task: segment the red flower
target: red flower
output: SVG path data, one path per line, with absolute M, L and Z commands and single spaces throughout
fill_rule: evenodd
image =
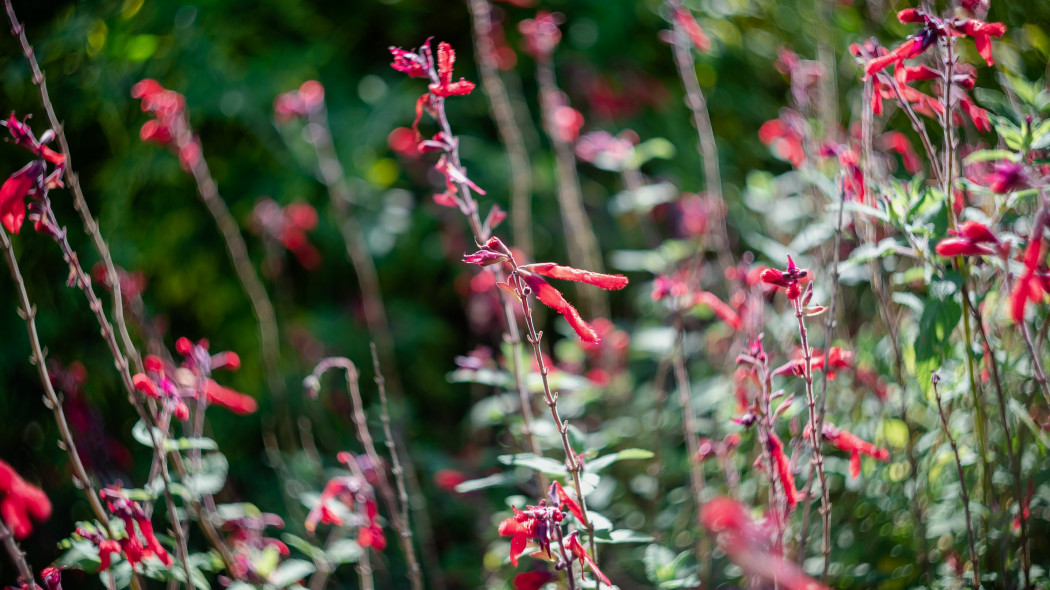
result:
M 1044 292 L 1044 288 L 1037 275 L 1037 270 L 1042 264 L 1044 259 L 1042 234 L 1046 223 L 1038 220 L 1030 238 L 1024 254 L 1024 263 L 1025 269 L 1021 277 L 1016 282 L 1011 298 L 1011 315 L 1015 322 L 1019 324 L 1024 321 L 1024 312 L 1028 301 L 1038 301 Z
M 6 462 L 0 459 L 0 517 L 8 526 L 16 539 L 25 539 L 32 531 L 32 524 L 30 518 L 39 522 L 48 519 L 51 513 L 51 502 L 40 488 L 28 483 Z
M 246 415 L 254 413 L 258 408 L 258 402 L 250 396 L 220 385 L 211 379 L 207 379 L 205 383 L 205 392 L 208 403 L 222 406 L 240 415 Z
M 564 518 L 564 514 L 560 509 L 548 506 L 544 502 L 539 506 L 527 506 L 525 512 L 513 507 L 514 516 L 502 521 L 498 528 L 499 536 L 511 536 L 510 559 L 511 563 L 516 567 L 520 555 L 525 549 L 529 541 L 536 541 L 542 550 L 551 555 L 550 545 L 553 535 L 553 528 L 558 525 Z
M 784 490 L 785 495 L 789 510 L 793 509 L 798 503 L 798 494 L 793 475 L 790 466 L 790 462 L 784 451 L 783 444 L 779 438 L 774 432 L 769 433 L 768 448 L 772 457 L 776 476 L 780 481 Z
M 808 270 L 799 268 L 795 264 L 792 258 L 788 255 L 788 262 L 787 269 L 783 271 L 771 268 L 767 268 L 761 272 L 760 278 L 764 282 L 785 289 L 787 298 L 794 301 L 801 295 L 802 291 L 800 283 L 809 281 Z
M 850 473 L 853 478 L 858 477 L 860 472 L 860 455 L 865 455 L 886 463 L 890 459 L 888 450 L 878 447 L 861 439 L 848 431 L 842 430 L 829 423 L 824 423 L 822 427 L 822 436 L 836 448 L 850 454 Z M 811 435 L 811 426 L 807 426 L 803 435 L 808 439 Z
M 742 325 L 742 321 L 739 315 L 727 304 L 722 301 L 715 295 L 708 292 L 699 292 L 694 297 L 694 303 L 704 305 L 711 309 L 714 314 L 725 322 L 735 330 L 739 330 Z
M 78 534 L 94 541 L 98 545 L 103 566 L 99 569 L 108 568 L 110 553 L 119 553 L 124 555 L 132 567 L 147 558 L 155 557 L 167 566 L 171 566 L 174 561 L 155 536 L 152 524 L 139 504 L 129 499 L 122 489 L 110 487 L 100 491 L 99 495 L 105 502 L 110 512 L 125 523 L 125 537 L 116 541 L 104 539 L 100 533 L 89 534 L 78 530 Z
M 536 571 L 518 574 L 514 577 L 513 582 L 514 590 L 538 590 L 556 579 L 556 575 L 546 570 Z
M 627 286 L 628 280 L 624 275 L 610 275 L 563 266 L 547 262 L 549 263 L 535 263 L 519 267 L 550 278 L 587 283 L 608 290 L 619 290 Z
M 809 577 L 796 565 L 768 547 L 770 535 L 751 519 L 746 508 L 735 500 L 725 497 L 718 497 L 706 503 L 700 510 L 700 518 L 705 528 L 717 536 L 719 545 L 725 550 L 730 559 L 748 574 L 774 581 L 782 588 L 789 590 L 826 590 L 826 587 Z
M 580 561 L 581 569 L 585 564 L 597 578 L 603 583 L 607 585 L 612 585 L 609 579 L 600 570 L 597 565 L 579 541 L 579 531 L 574 531 L 566 540 L 566 544 L 565 548 L 573 554 Z
M 1003 161 L 996 164 L 993 171 L 985 180 L 989 185 L 989 189 L 998 194 L 1005 194 L 1029 187 L 1029 180 L 1024 166 L 1020 163 L 1009 161 Z
M 1005 24 L 997 22 L 993 23 L 988 23 L 972 18 L 964 21 L 960 24 L 956 25 L 956 30 L 974 39 L 975 46 L 980 56 L 985 59 L 988 66 L 994 65 L 993 55 L 992 57 L 991 37 L 1001 38 L 1005 33 L 1006 29 Z
M 566 493 L 560 482 L 556 481 L 551 484 L 551 489 L 549 494 L 553 499 L 557 499 L 560 505 L 568 508 L 580 524 L 587 526 L 587 521 L 584 517 L 580 505 Z
M 707 52 L 711 47 L 710 41 L 692 14 L 688 10 L 683 7 L 679 6 L 674 11 L 673 17 L 676 22 L 686 33 L 695 48 L 701 52 Z
M 428 77 L 428 69 L 425 61 L 420 55 L 409 51 L 394 47 L 389 48 L 394 60 L 391 64 L 392 68 L 413 77 L 419 77 L 424 78 Z
M 457 82 L 452 82 L 452 72 L 455 61 L 455 52 L 447 42 L 440 42 L 438 46 L 438 52 L 437 65 L 439 82 L 430 84 L 429 88 L 431 93 L 440 97 L 467 95 L 474 89 L 475 84 L 462 78 Z
M 26 210 L 25 199 L 35 187 L 43 171 L 43 166 L 38 160 L 29 163 L 6 180 L 0 188 L 0 222 L 10 233 L 19 233 L 21 227 L 26 216 Z
M 913 58 L 921 54 L 932 42 L 936 35 L 924 34 L 921 35 L 907 40 L 896 48 L 884 55 L 876 57 L 870 60 L 865 68 L 865 74 L 868 76 L 874 75 L 892 64 L 898 64 L 907 59 Z
M 976 243 L 964 238 L 945 238 L 938 243 L 935 249 L 938 254 L 944 257 L 950 258 L 958 256 L 977 256 L 992 255 L 995 251 L 982 244 Z
M 795 167 L 799 167 L 804 161 L 806 156 L 803 144 L 803 135 L 797 125 L 785 123 L 783 113 L 781 118 L 771 120 L 764 123 L 760 128 L 758 134 L 759 138 L 762 143 L 775 149 L 777 156 L 792 163 Z

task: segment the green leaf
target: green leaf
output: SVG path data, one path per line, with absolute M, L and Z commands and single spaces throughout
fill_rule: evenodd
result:
M 191 493 L 199 496 L 216 494 L 224 487 L 228 472 L 229 465 L 224 455 L 220 453 L 213 453 L 202 457 L 201 470 L 189 473 L 184 484 Z
M 508 483 L 509 479 L 505 473 L 497 473 L 486 477 L 482 478 L 465 481 L 455 486 L 454 490 L 458 493 L 467 493 L 490 487 L 501 485 Z
M 598 472 L 616 462 L 624 460 L 639 459 L 651 459 L 655 454 L 649 450 L 634 448 L 622 450 L 614 454 L 602 456 L 587 462 L 586 469 L 590 472 Z
M 659 584 L 659 583 L 673 579 L 676 569 L 669 571 L 669 567 L 675 562 L 675 553 L 665 547 L 655 544 L 651 544 L 646 547 L 643 559 L 647 577 L 651 582 Z
M 609 544 L 632 543 L 653 543 L 654 537 L 633 530 L 625 529 L 611 530 L 604 534 L 595 533 L 595 538 L 596 542 Z
M 927 395 L 932 395 L 932 385 L 930 381 L 933 373 L 941 364 L 941 359 L 949 353 L 952 347 L 951 335 L 962 317 L 962 306 L 953 299 L 958 287 L 955 282 L 946 280 L 934 280 L 930 286 L 930 296 L 925 302 L 914 344 L 917 377 L 920 386 Z
M 324 561 L 327 557 L 322 549 L 314 545 L 307 540 L 290 533 L 284 533 L 280 536 L 284 542 L 290 546 L 293 547 L 306 555 L 312 560 L 319 561 Z
M 563 462 L 548 458 L 538 456 L 531 453 L 521 453 L 509 455 L 500 455 L 497 459 L 502 463 L 506 465 L 526 467 L 547 475 L 556 476 L 567 476 L 567 471 Z
M 316 569 L 312 563 L 302 560 L 296 559 L 291 559 L 283 562 L 269 578 L 269 582 L 279 588 L 284 588 L 298 582 L 315 571 Z
M 968 155 L 963 161 L 964 165 L 969 165 L 974 163 L 990 161 L 1009 160 L 1014 161 L 1016 156 L 1014 152 L 1000 149 L 988 149 L 986 150 L 977 150 Z
M 153 428 L 153 432 L 158 440 L 163 440 L 165 448 L 170 451 L 181 451 L 193 449 L 205 451 L 218 450 L 218 445 L 214 440 L 206 438 L 187 438 L 169 439 L 165 438 L 161 430 L 157 428 Z M 151 448 L 153 447 L 153 441 L 145 424 L 140 420 L 133 426 L 132 433 L 133 437 L 139 443 Z
M 361 557 L 363 550 L 359 544 L 353 539 L 341 539 L 334 542 L 325 552 L 329 563 L 335 564 L 356 563 Z

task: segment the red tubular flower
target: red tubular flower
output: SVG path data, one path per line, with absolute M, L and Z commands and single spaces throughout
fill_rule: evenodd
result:
M 1027 173 L 1024 166 L 1020 163 L 1009 161 L 1002 161 L 995 165 L 993 171 L 985 180 L 991 190 L 998 194 L 1006 194 L 1029 187 L 1029 181 Z
M 982 256 L 995 254 L 993 250 L 982 244 L 976 243 L 964 238 L 945 238 L 938 243 L 935 249 L 939 255 L 949 258 L 959 256 Z
M 787 298 L 793 301 L 801 295 L 802 291 L 800 283 L 809 281 L 808 270 L 799 268 L 795 264 L 789 255 L 787 269 L 783 271 L 771 268 L 767 268 L 761 272 L 760 278 L 764 282 L 771 285 L 785 289 Z
M 430 84 L 429 88 L 431 93 L 440 97 L 468 95 L 474 88 L 475 84 L 462 78 L 457 82 L 452 82 L 452 72 L 455 61 L 455 52 L 447 42 L 439 42 L 437 63 L 439 82 Z
M 955 29 L 965 35 L 973 38 L 977 50 L 979 54 L 986 62 L 988 66 L 994 65 L 991 42 L 991 37 L 1001 38 L 1007 30 L 1004 24 L 999 22 L 988 23 L 972 18 L 964 21 L 960 24 L 955 25 Z
M 44 170 L 42 165 L 38 160 L 30 163 L 10 176 L 0 187 L 0 223 L 11 233 L 18 234 L 26 216 L 26 209 L 25 200 L 34 188 Z
M 805 160 L 805 153 L 802 134 L 793 126 L 785 123 L 781 118 L 766 121 L 759 129 L 758 135 L 761 142 L 774 149 L 778 157 L 791 162 L 796 167 L 800 166 Z
M 1028 301 L 1038 301 L 1044 292 L 1044 288 L 1037 275 L 1037 270 L 1042 264 L 1044 259 L 1042 234 L 1044 226 L 1037 223 L 1026 248 L 1023 261 L 1025 269 L 1021 277 L 1017 279 L 1011 298 L 1011 315 L 1017 325 L 1023 322 L 1025 309 Z
M 582 341 L 590 343 L 597 343 L 599 338 L 593 327 L 583 320 L 576 308 L 569 303 L 560 292 L 541 277 L 533 273 L 519 269 L 518 274 L 535 294 L 540 301 L 560 314 L 568 321 Z
M 597 578 L 603 583 L 607 585 L 612 585 L 609 579 L 601 571 L 588 553 L 579 540 L 579 535 L 578 531 L 574 531 L 566 540 L 566 544 L 565 548 L 573 554 L 580 561 L 581 569 L 585 564 Z
M 246 415 L 254 413 L 258 408 L 258 404 L 256 400 L 250 396 L 220 385 L 211 379 L 205 380 L 205 392 L 208 403 L 222 406 L 240 415 Z
M 706 292 L 700 292 L 695 295 L 694 299 L 694 303 L 704 305 L 711 309 L 712 312 L 735 330 L 739 330 L 742 325 L 742 321 L 739 315 L 727 304 L 722 301 L 712 293 Z
M 517 566 L 519 556 L 524 550 L 529 540 L 536 538 L 537 520 L 533 517 L 529 517 L 527 512 L 522 512 L 513 507 L 515 516 L 502 521 L 498 528 L 499 536 L 511 536 L 510 559 L 512 565 Z
M 782 485 L 788 506 L 788 510 L 792 510 L 797 506 L 798 500 L 797 496 L 798 494 L 793 475 L 790 466 L 790 462 L 784 451 L 783 443 L 775 433 L 769 432 L 768 448 L 772 457 L 776 474 Z
M 976 243 L 991 243 L 998 244 L 1001 242 L 988 227 L 978 221 L 969 220 L 960 225 L 957 230 L 951 230 L 948 232 Z
M 557 499 L 561 506 L 567 507 L 581 525 L 587 526 L 587 521 L 584 517 L 580 505 L 567 494 L 560 482 L 556 481 L 551 484 L 551 490 L 553 493 L 548 494 Z
M 415 53 L 395 47 L 390 47 L 389 49 L 395 60 L 390 64 L 392 68 L 413 77 L 417 77 L 424 78 L 428 77 L 428 72 L 422 57 Z
M 708 52 L 712 46 L 710 41 L 692 14 L 688 10 L 680 6 L 674 10 L 673 16 L 676 22 L 685 32 L 696 49 L 701 52 Z
M 871 76 L 879 72 L 892 64 L 898 64 L 907 59 L 913 58 L 921 54 L 932 42 L 932 37 L 927 41 L 927 35 L 918 36 L 907 40 L 896 48 L 884 55 L 876 57 L 870 60 L 865 67 L 865 72 L 866 76 Z
M 563 266 L 552 263 L 534 263 L 520 267 L 547 277 L 585 283 L 609 290 L 619 290 L 627 286 L 628 280 L 624 275 L 610 275 Z
M 51 502 L 40 488 L 28 483 L 6 462 L 0 459 L 0 516 L 10 529 L 16 539 L 25 539 L 32 531 L 32 524 L 30 519 L 40 522 L 48 519 L 51 513 Z
M 824 423 L 822 429 L 822 436 L 836 448 L 850 454 L 850 471 L 851 477 L 856 478 L 860 473 L 860 455 L 865 455 L 886 463 L 890 459 L 888 450 L 878 447 L 861 439 L 850 432 L 840 429 L 829 423 Z M 809 438 L 811 431 L 811 427 L 807 426 L 804 436 Z

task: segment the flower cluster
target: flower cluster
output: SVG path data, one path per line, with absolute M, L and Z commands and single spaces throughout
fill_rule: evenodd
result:
M 50 501 L 41 489 L 25 481 L 8 463 L 0 459 L 0 518 L 10 529 L 16 539 L 26 538 L 32 531 L 32 524 L 30 518 L 37 521 L 44 521 L 50 517 L 52 507 Z
M 188 121 L 185 97 L 177 92 L 166 89 L 154 79 L 145 79 L 132 86 L 131 97 L 141 100 L 141 108 L 143 112 L 149 112 L 154 118 L 144 124 L 140 130 L 140 138 L 144 141 L 156 143 L 173 150 L 178 156 L 181 165 L 188 171 L 201 160 L 202 149 L 199 141 L 193 133 Z
M 196 344 L 184 337 L 176 341 L 176 351 L 186 358 L 181 366 L 177 367 L 155 355 L 149 355 L 144 360 L 145 373 L 133 375 L 133 383 L 136 389 L 147 396 L 158 400 L 181 421 L 189 418 L 189 411 L 184 399 L 202 399 L 209 404 L 220 405 L 240 415 L 251 414 L 257 410 L 258 404 L 254 398 L 218 384 L 210 376 L 213 370 L 237 370 L 240 366 L 240 357 L 233 351 L 223 351 L 213 355 L 208 352 L 209 342 L 203 338 Z
M 386 547 L 386 540 L 383 530 L 377 521 L 378 509 L 374 489 L 362 473 L 332 478 L 325 486 L 316 505 L 308 513 L 304 526 L 311 534 L 315 532 L 318 524 L 331 524 L 335 526 L 342 526 L 348 523 L 357 528 L 357 543 L 363 547 L 372 547 L 379 552 Z M 343 452 L 338 455 L 341 462 L 348 464 L 356 459 L 348 453 Z
M 6 230 L 12 233 L 18 233 L 27 215 L 26 199 L 30 200 L 30 216 L 35 221 L 38 231 L 43 230 L 41 210 L 33 205 L 51 189 L 62 187 L 62 176 L 65 170 L 65 156 L 49 148 L 47 144 L 55 138 L 54 130 L 47 130 L 38 141 L 26 122 L 28 115 L 20 122 L 12 112 L 8 119 L 0 122 L 8 129 L 14 144 L 24 148 L 34 154 L 37 158 L 10 176 L 0 187 L 0 222 Z M 53 170 L 48 171 L 48 164 L 54 166 Z
M 976 221 L 967 221 L 960 225 L 958 229 L 948 231 L 953 237 L 942 239 L 935 248 L 938 254 L 945 257 L 968 256 L 984 256 L 1004 254 L 1009 251 L 1009 244 L 1000 241 L 988 227 Z
M 261 232 L 277 241 L 293 254 L 301 265 L 308 270 L 315 270 L 321 264 L 321 254 L 307 239 L 307 233 L 313 231 L 318 225 L 318 215 L 316 209 L 306 202 L 294 202 L 282 207 L 275 200 L 264 196 L 257 201 L 253 214 L 255 227 Z
M 964 36 L 972 38 L 979 53 L 989 66 L 994 64 L 991 43 L 991 37 L 1002 37 L 1007 30 L 1003 23 L 988 23 L 972 18 L 938 18 L 920 9 L 908 8 L 898 12 L 898 20 L 903 23 L 921 24 L 922 28 L 911 36 L 902 44 L 891 51 L 870 60 L 865 67 L 865 73 L 870 76 L 893 64 L 901 64 L 903 61 L 917 57 L 927 50 L 938 38 L 945 36 Z
M 551 262 L 526 264 L 519 266 L 510 251 L 498 237 L 492 237 L 479 251 L 464 256 L 463 262 L 485 266 L 496 264 L 508 264 L 511 272 L 508 282 L 496 284 L 502 289 L 520 299 L 524 299 L 530 294 L 535 294 L 539 300 L 559 313 L 567 320 L 582 341 L 588 343 L 597 343 L 600 339 L 593 327 L 583 320 L 576 308 L 569 303 L 560 292 L 542 277 L 546 277 L 590 284 L 608 290 L 617 290 L 625 288 L 629 281 L 625 276 L 597 273 L 559 265 Z
M 139 504 L 129 499 L 123 490 L 118 487 L 108 487 L 98 492 L 109 511 L 124 523 L 124 535 L 118 539 L 107 538 L 102 532 L 81 527 L 77 529 L 77 535 L 94 543 L 98 547 L 100 563 L 99 571 L 105 571 L 111 566 L 113 555 L 125 557 L 133 568 L 147 559 L 155 558 L 168 567 L 174 563 L 170 555 L 155 536 L 152 524 Z
M 516 568 L 520 556 L 531 543 L 535 546 L 539 554 L 556 562 L 555 568 L 559 570 L 566 568 L 570 560 L 578 560 L 581 567 L 587 567 L 602 582 L 608 586 L 612 583 L 600 570 L 586 549 L 580 542 L 578 531 L 574 531 L 566 536 L 561 529 L 565 516 L 565 510 L 569 511 L 580 525 L 586 525 L 581 508 L 565 491 L 560 482 L 554 481 L 548 490 L 548 498 L 543 500 L 536 506 L 529 505 L 523 510 L 513 507 L 513 516 L 502 521 L 498 528 L 499 536 L 511 536 L 510 561 Z M 523 584 L 541 576 L 534 575 L 522 579 Z M 552 544 L 557 544 L 557 551 L 552 551 Z
M 1016 281 L 1010 299 L 1011 316 L 1018 325 L 1024 321 L 1025 309 L 1028 302 L 1041 302 L 1045 293 L 1050 293 L 1050 269 L 1047 265 L 1044 232 L 1047 222 L 1044 215 L 1037 218 L 1024 253 L 1023 260 L 1024 269 L 1020 277 Z
M 226 535 L 226 541 L 235 558 L 231 573 L 236 579 L 262 585 L 267 581 L 265 576 L 256 569 L 256 564 L 266 551 L 275 551 L 284 558 L 290 554 L 288 547 L 279 539 L 263 536 L 263 531 L 269 527 L 284 528 L 284 521 L 278 515 L 256 512 L 227 520 L 223 523 L 222 528 Z
M 325 93 L 323 85 L 315 80 L 308 80 L 297 89 L 278 95 L 274 102 L 274 110 L 275 118 L 280 122 L 288 122 L 297 118 L 306 118 L 324 108 L 324 101 Z
M 782 271 L 774 268 L 767 268 L 761 272 L 761 280 L 765 283 L 776 287 L 785 289 L 786 297 L 793 302 L 799 299 L 802 294 L 802 283 L 810 281 L 808 270 L 799 268 L 795 264 L 791 257 L 788 255 L 788 264 L 786 269 Z

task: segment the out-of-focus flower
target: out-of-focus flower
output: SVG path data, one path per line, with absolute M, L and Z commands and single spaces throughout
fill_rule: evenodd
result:
M 166 89 L 155 80 L 145 79 L 133 85 L 131 93 L 133 98 L 141 99 L 141 111 L 151 113 L 155 119 L 145 122 L 140 131 L 140 138 L 144 141 L 156 143 L 167 147 L 176 153 L 183 168 L 189 170 L 199 162 L 202 154 L 201 144 L 190 128 L 187 115 L 185 98 L 179 93 Z
M 677 25 L 684 31 L 695 48 L 701 52 L 706 52 L 710 50 L 711 46 L 711 42 L 702 29 L 691 12 L 681 6 L 679 6 L 674 9 L 673 17 Z
M 547 11 L 539 11 L 534 19 L 526 19 L 519 22 L 518 29 L 523 35 L 524 51 L 537 59 L 548 59 L 561 40 L 561 33 L 559 27 L 564 21 L 564 17 L 559 13 L 551 13 Z
M 789 510 L 793 509 L 797 506 L 798 500 L 798 494 L 793 475 L 790 465 L 790 461 L 785 452 L 783 444 L 779 438 L 775 433 L 770 432 L 767 446 L 771 456 L 775 473 L 781 484 Z
M 701 508 L 700 519 L 706 529 L 717 536 L 718 543 L 726 552 L 730 559 L 749 575 L 763 578 L 771 582 L 775 581 L 780 587 L 790 590 L 828 590 L 825 586 L 808 576 L 796 565 L 770 549 L 768 532 L 752 520 L 745 507 L 733 499 L 725 497 L 718 497 L 708 502 Z
M 758 134 L 760 141 L 774 150 L 777 156 L 792 163 L 795 167 L 799 167 L 805 160 L 806 156 L 803 144 L 803 140 L 805 136 L 802 119 L 796 112 L 784 108 L 779 118 L 765 122 L 760 128 Z
M 1029 187 L 1030 181 L 1028 175 L 1024 166 L 1020 163 L 1009 161 L 1002 161 L 995 165 L 992 173 L 988 175 L 985 180 L 991 190 L 998 194 L 1006 194 Z
M 850 471 L 851 477 L 855 478 L 859 476 L 861 467 L 860 456 L 865 455 L 884 462 L 889 461 L 889 452 L 863 440 L 850 432 L 837 428 L 833 424 L 825 422 L 822 426 L 822 437 L 836 448 L 850 454 Z M 808 440 L 811 436 L 812 427 L 808 424 L 802 436 Z
M 305 202 L 294 202 L 282 207 L 270 197 L 262 197 L 256 203 L 253 215 L 255 227 L 274 239 L 295 255 L 299 263 L 307 270 L 315 270 L 321 263 L 320 252 L 308 241 L 307 234 L 316 228 L 318 223 L 318 214 L 313 206 Z
M 50 516 L 52 508 L 50 501 L 41 489 L 25 481 L 8 463 L 0 459 L 0 516 L 9 528 L 16 539 L 25 539 L 32 531 L 32 524 L 31 519 L 40 522 L 47 520 Z

